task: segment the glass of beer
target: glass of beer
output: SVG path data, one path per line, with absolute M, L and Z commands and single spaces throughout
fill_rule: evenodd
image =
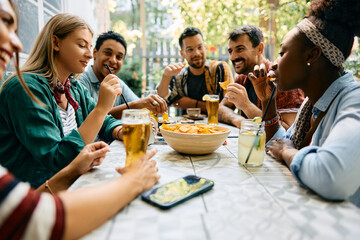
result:
M 251 166 L 253 167 L 262 165 L 264 160 L 265 148 L 265 135 L 264 124 L 256 122 L 251 119 L 246 119 L 241 121 L 241 127 L 239 132 L 238 145 L 238 160 L 239 164 L 246 166 Z M 247 164 L 245 162 L 250 150 L 253 145 L 254 146 L 250 155 Z M 257 131 L 259 132 L 257 136 Z
M 210 125 L 217 125 L 218 123 L 218 118 L 219 100 L 219 96 L 217 95 L 209 95 L 209 99 L 207 100 L 206 101 L 207 110 L 208 116 L 208 122 L 206 122 Z
M 123 141 L 125 146 L 126 152 L 126 162 L 125 166 L 128 166 L 143 156 L 146 152 L 150 134 L 151 127 L 150 114 L 149 110 L 145 109 L 128 109 L 123 111 L 122 115 L 123 131 Z

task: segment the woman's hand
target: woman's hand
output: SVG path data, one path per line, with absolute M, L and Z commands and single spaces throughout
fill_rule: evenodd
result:
M 298 151 L 295 147 L 290 139 L 282 139 L 276 138 L 278 139 L 273 140 L 270 144 L 266 149 L 266 151 L 270 151 L 278 161 L 285 161 L 285 162 L 289 167 L 291 163 L 293 159 L 293 158 Z
M 268 82 L 268 78 L 266 69 L 265 64 L 261 64 L 260 67 L 257 65 L 255 65 L 253 74 L 251 71 L 248 75 L 249 80 L 252 82 L 255 91 L 258 98 L 259 98 L 261 102 L 268 102 L 270 98 L 272 92 L 273 86 L 270 86 Z
M 76 172 L 80 175 L 84 174 L 95 166 L 99 166 L 102 162 L 106 155 L 106 153 L 110 151 L 110 149 L 108 145 L 104 142 L 97 142 L 86 145 L 83 149 L 77 156 L 69 165 L 69 167 L 72 171 Z
M 129 166 L 124 168 L 120 167 L 117 167 L 116 170 L 121 174 L 125 176 L 126 175 L 130 177 L 131 177 L 134 182 L 135 186 L 141 186 L 141 192 L 142 192 L 149 189 L 159 180 L 160 176 L 158 173 L 158 169 L 156 166 L 156 161 L 150 159 L 156 154 L 157 150 L 158 149 L 153 149 L 149 151 L 146 154 L 138 160 L 134 162 Z
M 119 80 L 117 76 L 112 74 L 108 74 L 103 80 L 101 83 L 99 91 L 99 95 L 97 105 L 97 107 L 99 107 L 105 111 L 107 113 L 113 108 L 116 98 L 120 96 L 122 92 L 122 89 Z

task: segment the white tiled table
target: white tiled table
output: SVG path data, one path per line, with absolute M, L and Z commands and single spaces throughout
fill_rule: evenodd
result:
M 138 197 L 109 221 L 83 239 L 192 239 L 196 240 L 203 239 L 360 239 L 360 210 L 348 202 L 329 202 L 322 199 L 310 191 L 300 187 L 287 167 L 266 156 L 263 166 L 259 168 L 245 168 L 238 165 L 237 160 L 237 138 L 227 138 L 228 144 L 220 148 L 212 154 L 201 156 L 195 156 L 181 155 L 164 143 L 160 143 L 149 146 L 149 150 L 156 147 L 159 151 L 156 156 L 161 177 L 159 184 L 164 184 L 170 181 L 190 174 L 194 174 L 214 180 L 215 184 L 214 188 L 208 192 L 183 203 L 169 210 L 161 210 L 144 202 Z M 80 177 L 73 185 L 71 189 L 80 188 L 105 182 L 119 175 L 114 169 L 117 165 L 124 165 L 125 159 L 125 150 L 122 142 L 116 140 L 110 145 L 111 149 L 101 167 Z M 233 128 L 230 136 L 237 136 L 237 130 Z

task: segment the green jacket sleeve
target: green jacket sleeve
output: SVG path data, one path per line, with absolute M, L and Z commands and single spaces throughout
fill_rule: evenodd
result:
M 72 84 L 73 94 L 75 98 L 79 103 L 81 109 L 77 109 L 82 112 L 82 116 L 80 116 L 80 112 L 78 113 L 77 114 L 78 119 L 78 124 L 81 125 L 81 124 L 94 108 L 95 108 L 96 104 L 95 100 L 92 98 L 88 90 L 81 83 L 77 81 Z M 103 140 L 107 142 L 113 141 L 112 132 L 115 127 L 121 125 L 121 121 L 116 119 L 110 115 L 107 115 L 101 128 L 99 133 L 99 137 Z
M 12 79 L 5 87 L 2 93 L 6 98 L 11 100 L 6 102 L 7 106 L 6 117 L 7 124 L 12 128 L 16 137 L 24 148 L 32 155 L 34 159 L 50 170 L 56 172 L 60 170 L 75 158 L 77 154 L 81 151 L 85 144 L 80 135 L 76 130 L 63 137 L 61 119 L 58 112 L 57 105 L 50 88 L 47 83 L 41 82 L 37 76 L 33 75 L 25 75 L 29 87 L 34 94 L 45 106 L 41 106 L 33 101 L 26 93 L 16 78 Z

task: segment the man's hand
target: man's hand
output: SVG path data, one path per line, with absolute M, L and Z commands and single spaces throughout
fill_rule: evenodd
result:
M 174 63 L 167 66 L 164 71 L 163 76 L 168 77 L 166 78 L 170 78 L 174 76 L 175 76 L 180 73 L 180 72 L 186 65 L 186 63 L 184 62 L 182 63 Z
M 140 109 L 142 108 L 146 108 L 154 113 L 159 114 L 163 114 L 163 113 L 168 111 L 168 107 L 166 102 L 163 98 L 156 94 L 152 94 L 144 98 L 138 100 L 134 102 L 135 107 Z
M 248 108 L 249 104 L 251 104 L 250 100 L 248 99 L 248 95 L 246 89 L 242 85 L 235 83 L 230 83 L 227 88 L 227 92 L 226 96 L 227 96 L 229 102 L 233 103 L 238 109 L 243 110 L 247 108 Z

